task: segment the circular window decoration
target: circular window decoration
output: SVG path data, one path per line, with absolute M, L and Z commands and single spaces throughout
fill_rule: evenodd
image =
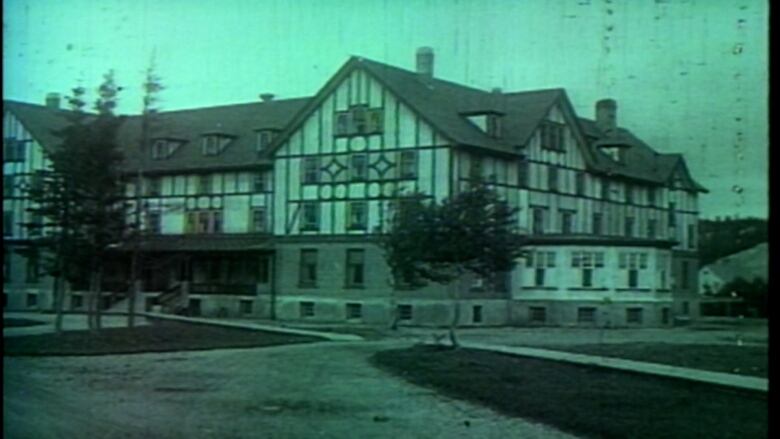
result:
M 211 207 L 217 209 L 221 208 L 222 206 L 222 201 L 221 197 L 213 197 L 211 200 Z
M 366 142 L 367 144 L 365 137 L 359 136 L 355 137 L 350 138 L 349 149 L 352 151 L 364 151 L 366 148 Z
M 395 192 L 396 186 L 394 182 L 388 182 L 384 184 L 383 191 L 383 195 L 386 197 L 391 197 L 393 196 Z
M 330 185 L 322 185 L 319 190 L 319 195 L 321 199 L 330 199 L 333 195 L 333 187 Z
M 369 197 L 375 198 L 380 196 L 382 191 L 380 183 L 375 182 L 368 185 L 368 193 Z
M 195 198 L 191 197 L 190 197 L 186 199 L 186 208 L 191 210 L 195 209 L 197 205 L 197 201 Z
M 210 198 L 208 197 L 199 197 L 197 201 L 197 208 L 200 209 L 208 209 L 210 206 Z
M 335 187 L 334 194 L 335 198 L 339 199 L 343 199 L 346 197 L 347 193 L 347 186 L 344 184 L 340 184 Z

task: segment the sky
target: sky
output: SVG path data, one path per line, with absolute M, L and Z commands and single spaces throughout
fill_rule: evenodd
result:
M 43 104 L 47 92 L 66 94 L 78 84 L 94 91 L 110 68 L 122 90 L 118 112 L 137 115 L 141 107 L 141 83 L 152 58 L 164 85 L 160 106 L 164 110 L 257 101 L 259 93 L 274 93 L 279 99 L 314 95 L 349 57 L 355 55 L 413 70 L 415 50 L 423 45 L 434 48 L 436 77 L 488 90 L 497 87 L 510 91 L 564 87 L 578 115 L 593 118 L 595 101 L 607 97 L 618 101 L 618 123 L 634 132 L 659 152 L 683 152 L 693 177 L 711 191 L 700 196 L 700 216 L 768 217 L 768 2 L 757 0 L 160 0 L 3 0 L 3 98 Z

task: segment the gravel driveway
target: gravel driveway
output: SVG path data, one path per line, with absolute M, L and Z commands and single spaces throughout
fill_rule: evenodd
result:
M 90 357 L 4 358 L 4 438 L 39 438 L 329 438 L 560 438 L 573 437 L 545 426 L 503 416 L 484 408 L 439 396 L 433 392 L 405 382 L 375 368 L 368 363 L 368 357 L 378 350 L 404 346 L 408 341 L 320 343 L 268 348 Z

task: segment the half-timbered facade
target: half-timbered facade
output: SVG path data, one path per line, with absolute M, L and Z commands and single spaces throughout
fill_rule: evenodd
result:
M 195 313 L 232 315 L 241 314 L 292 320 L 443 325 L 452 321 L 454 310 L 449 287 L 459 290 L 460 325 L 516 324 L 646 326 L 670 324 L 674 316 L 694 313 L 697 265 L 697 195 L 705 190 L 693 180 L 680 154 L 659 154 L 617 123 L 617 104 L 610 99 L 597 102 L 594 120 L 577 116 L 563 89 L 522 92 L 483 91 L 434 78 L 433 52 L 419 50 L 416 71 L 409 71 L 353 56 L 311 99 L 265 100 L 260 103 L 161 113 L 147 150 L 140 147 L 140 119 L 131 117 L 122 128 L 119 140 L 128 155 L 128 197 L 141 190 L 146 234 L 141 244 L 146 266 L 143 286 L 149 305 L 177 303 Z M 419 191 L 438 201 L 457 193 L 475 179 L 487 182 L 518 211 L 518 230 L 529 237 L 528 257 L 520 259 L 515 270 L 489 280 L 465 278 L 452 287 L 432 285 L 417 289 L 395 288 L 376 242 L 393 210 L 393 202 L 400 194 Z M 138 168 L 143 170 L 143 187 L 135 188 Z M 12 163 L 5 162 L 4 175 L 14 174 Z M 13 106 L 6 106 L 6 118 L 15 117 Z

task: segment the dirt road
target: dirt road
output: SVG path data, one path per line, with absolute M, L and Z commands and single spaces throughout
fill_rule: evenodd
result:
M 324 343 L 255 349 L 94 357 L 4 358 L 4 438 L 11 438 L 431 438 L 560 438 L 571 437 L 548 427 L 502 416 L 484 408 L 442 397 L 429 390 L 414 386 L 376 369 L 367 362 L 372 352 L 400 345 L 396 342 Z

